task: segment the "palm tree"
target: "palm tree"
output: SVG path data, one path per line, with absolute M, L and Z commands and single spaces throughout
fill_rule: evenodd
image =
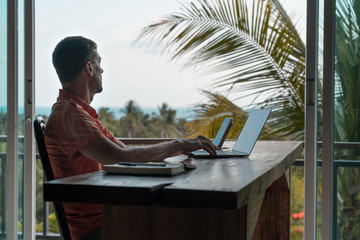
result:
M 199 0 L 198 3 L 186 3 L 182 5 L 182 12 L 173 14 L 162 18 L 158 21 L 144 28 L 138 38 L 138 42 L 142 41 L 153 47 L 163 47 L 163 52 L 169 52 L 172 60 L 178 60 L 183 67 L 194 67 L 199 72 L 206 75 L 209 80 L 208 87 L 222 91 L 235 96 L 233 100 L 240 100 L 245 97 L 252 96 L 253 100 L 247 107 L 269 107 L 273 109 L 269 123 L 277 136 L 292 139 L 303 139 L 304 112 L 305 51 L 305 47 L 291 20 L 277 0 L 253 0 L 251 16 L 245 0 Z M 198 121 L 210 122 L 200 115 Z M 221 107 L 217 112 L 222 113 Z M 240 121 L 244 116 L 239 116 Z M 223 117 L 219 113 L 219 118 Z
M 170 108 L 169 107 L 166 103 L 163 103 L 161 107 L 158 108 L 160 113 L 157 119 L 156 120 L 155 126 L 160 130 L 160 138 L 178 137 L 182 135 L 180 131 L 177 129 L 175 119 L 176 115 L 176 111 Z
M 115 117 L 113 113 L 113 112 L 110 111 L 110 108 L 106 107 L 101 107 L 98 111 L 99 118 L 108 131 L 110 132 L 115 136 L 119 136 L 120 134 L 119 126 L 118 122 Z
M 132 100 L 131 100 L 124 106 L 126 107 L 120 111 L 126 114 L 125 115 L 125 116 L 121 118 L 122 126 L 123 124 L 122 128 L 126 130 L 126 133 L 128 138 L 139 137 L 139 133 L 141 136 L 146 135 L 146 130 L 142 121 L 143 113 L 138 105 Z

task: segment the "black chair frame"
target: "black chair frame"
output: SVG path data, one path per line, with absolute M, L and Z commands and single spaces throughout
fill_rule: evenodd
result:
M 37 116 L 34 120 L 34 127 L 35 137 L 38 149 L 39 154 L 45 176 L 46 181 L 55 180 L 54 176 L 48 155 L 45 143 L 43 134 L 45 130 L 46 126 L 45 120 L 41 117 Z M 62 204 L 57 202 L 53 202 L 54 207 L 57 220 L 61 236 L 65 240 L 71 240 L 70 231 L 67 222 L 64 210 Z

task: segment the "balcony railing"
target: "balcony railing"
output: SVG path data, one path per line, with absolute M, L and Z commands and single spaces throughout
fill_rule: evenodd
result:
M 43 232 L 36 234 L 36 239 L 61 240 L 60 234 L 49 232 L 49 221 L 50 207 L 48 202 L 44 202 L 43 205 L 41 215 L 37 217 L 43 220 Z M 154 144 L 171 140 L 172 139 L 150 138 L 135 138 L 131 139 L 127 138 L 119 138 L 119 140 L 123 142 L 127 145 L 134 145 L 132 146 L 141 145 Z M 2 178 L 0 178 L 0 183 L 1 189 L 3 192 L 6 188 L 5 176 L 6 174 L 6 159 L 7 155 L 3 152 L 4 153 L 0 153 L 0 165 L 1 169 L 0 171 Z M 360 167 L 360 160 L 334 160 L 334 168 L 341 167 Z M 334 146 L 335 149 L 355 150 L 360 150 L 360 143 L 343 143 L 335 143 Z M 1 212 L 0 217 L 5 220 L 6 211 L 6 207 L 4 203 L 6 202 L 6 198 L 5 194 L 1 194 Z M 2 221 L 2 224 L 0 225 L 0 238 L 6 237 L 1 233 L 5 233 L 5 221 Z M 297 166 L 304 166 L 304 159 L 298 159 L 294 165 Z M 23 166 L 24 157 L 23 153 L 19 153 L 19 164 Z M 8 140 L 5 135 L 0 135 L 0 143 L 4 143 Z M 19 138 L 19 144 L 24 143 L 24 139 L 21 135 Z M 20 184 L 19 189 L 19 193 L 23 192 L 23 184 Z M 37 164 L 39 161 L 39 156 L 40 155 L 36 154 Z M 322 164 L 321 160 L 318 160 L 318 166 L 321 166 Z M 318 147 L 321 148 L 322 144 L 318 142 Z M 19 234 L 19 239 L 22 239 L 22 234 Z

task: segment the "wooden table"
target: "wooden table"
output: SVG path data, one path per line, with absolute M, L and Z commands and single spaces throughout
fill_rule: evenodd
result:
M 107 240 L 116 239 L 142 240 L 181 239 L 213 240 L 234 239 L 289 239 L 290 217 L 290 197 L 289 168 L 304 149 L 302 142 L 288 141 L 258 141 L 251 155 L 247 158 L 199 159 L 189 159 L 198 168 L 173 177 L 157 177 L 108 175 L 101 171 L 52 181 L 44 183 L 44 197 L 45 201 L 68 202 L 103 203 L 103 219 L 102 238 Z M 234 144 L 228 141 L 227 145 Z

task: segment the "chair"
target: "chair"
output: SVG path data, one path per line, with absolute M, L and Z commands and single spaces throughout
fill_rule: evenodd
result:
M 44 139 L 43 133 L 46 127 L 45 120 L 41 117 L 35 117 L 34 122 L 34 127 L 35 137 L 38 149 L 39 154 L 45 176 L 46 181 L 55 180 L 54 175 L 51 166 L 46 147 Z M 62 203 L 53 203 L 54 207 L 56 216 L 60 230 L 61 235 L 64 240 L 71 240 L 70 232 L 65 215 Z

